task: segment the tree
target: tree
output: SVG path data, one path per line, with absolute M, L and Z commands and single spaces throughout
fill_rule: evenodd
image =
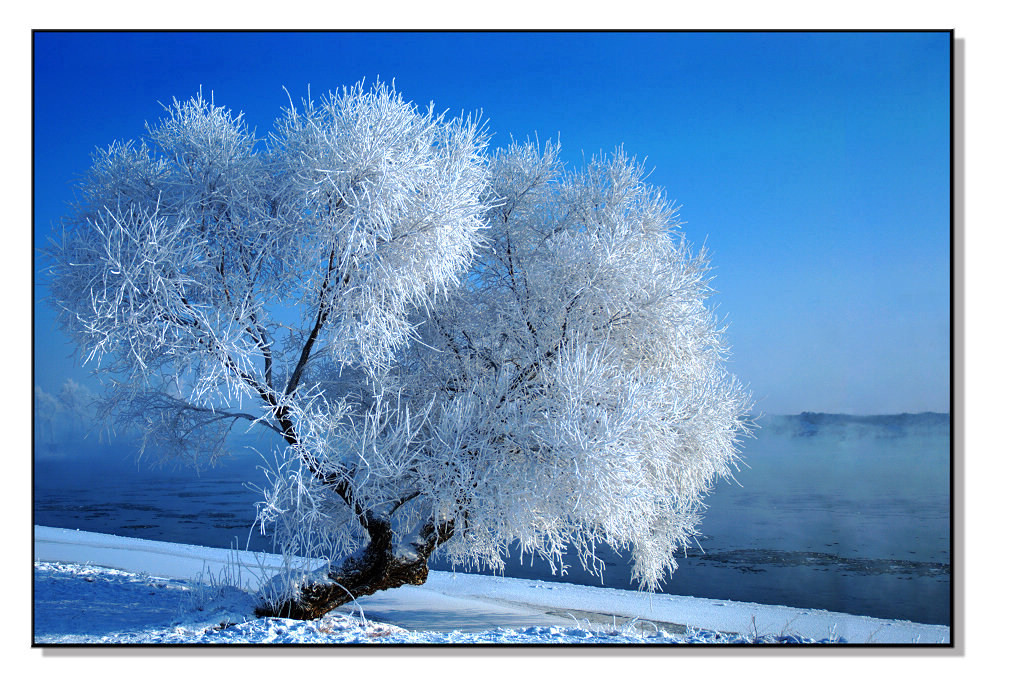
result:
M 651 589 L 675 568 L 673 554 L 696 535 L 701 500 L 718 478 L 730 477 L 749 406 L 746 393 L 725 370 L 722 331 L 707 306 L 707 253 L 687 250 L 669 203 L 644 181 L 643 168 L 620 151 L 573 172 L 560 165 L 558 145 L 520 144 L 487 155 L 478 119 L 421 112 L 380 83 L 367 90 L 360 85 L 285 109 L 269 138 L 259 142 L 238 117 L 200 97 L 170 105 L 163 123 L 147 129 L 150 143 L 117 143 L 97 153 L 62 237 L 52 248 L 52 294 L 64 327 L 88 358 L 115 376 L 110 395 L 116 416 L 135 423 L 164 451 L 200 461 L 220 453 L 229 429 L 239 422 L 273 431 L 282 442 L 259 516 L 284 553 L 325 558 L 330 565 L 269 588 L 261 613 L 313 619 L 363 594 L 427 579 L 429 557 L 441 548 L 456 563 L 501 567 L 513 547 L 539 554 L 557 566 L 569 548 L 577 550 L 588 570 L 599 574 L 598 542 L 632 552 L 634 579 Z

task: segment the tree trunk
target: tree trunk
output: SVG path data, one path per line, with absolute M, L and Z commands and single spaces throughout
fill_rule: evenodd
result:
M 308 620 L 320 618 L 339 606 L 375 592 L 409 584 L 420 585 L 426 582 L 429 571 L 427 561 L 434 550 L 452 536 L 454 526 L 450 521 L 438 526 L 428 522 L 420 532 L 415 557 L 397 557 L 392 550 L 392 533 L 389 521 L 371 518 L 366 521 L 370 542 L 361 554 L 351 557 L 338 569 L 327 574 L 331 582 L 322 582 L 304 586 L 298 597 L 275 605 L 261 606 L 255 610 L 256 615 Z

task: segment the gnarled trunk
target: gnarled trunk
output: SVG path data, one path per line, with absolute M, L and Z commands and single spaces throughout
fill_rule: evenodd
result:
M 429 570 L 426 562 L 435 549 L 452 536 L 454 526 L 450 521 L 437 526 L 429 522 L 421 529 L 414 556 L 407 553 L 395 555 L 393 547 L 390 522 L 370 517 L 365 523 L 371 541 L 360 554 L 347 559 L 339 569 L 328 572 L 327 576 L 332 582 L 321 582 L 305 586 L 297 597 L 275 605 L 262 606 L 254 611 L 259 615 L 306 620 L 318 619 L 339 606 L 375 592 L 409 584 L 420 585 L 426 582 Z

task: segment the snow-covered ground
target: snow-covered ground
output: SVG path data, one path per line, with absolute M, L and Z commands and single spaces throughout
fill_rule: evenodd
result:
M 282 564 L 276 556 L 136 539 L 72 530 L 35 526 L 34 643 L 42 645 L 101 643 L 163 644 L 370 643 L 450 644 L 761 643 L 828 642 L 864 644 L 949 644 L 949 627 L 792 608 L 458 573 L 432 572 L 425 585 L 378 592 L 313 623 L 255 617 L 253 592 L 260 572 L 272 572 Z

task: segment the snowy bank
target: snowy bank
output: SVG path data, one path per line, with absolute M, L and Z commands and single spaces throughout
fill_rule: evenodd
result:
M 281 566 L 281 556 L 160 542 L 56 528 L 35 526 L 35 562 L 88 564 L 92 569 L 46 566 L 36 567 L 36 613 L 37 643 L 85 642 L 209 642 L 210 617 L 177 629 L 118 635 L 115 622 L 91 635 L 73 625 L 73 611 L 65 611 L 65 623 L 52 620 L 60 605 L 69 607 L 82 582 L 102 583 L 113 597 L 103 600 L 123 611 L 128 603 L 116 606 L 117 595 L 154 594 L 172 589 L 187 593 L 188 581 L 230 582 L 243 590 L 222 605 L 215 630 L 222 632 L 214 642 L 297 642 L 452 642 L 456 643 L 705 642 L 716 633 L 734 636 L 717 642 L 782 637 L 842 641 L 858 644 L 949 644 L 949 627 L 785 607 L 468 574 L 433 571 L 424 586 L 381 591 L 331 615 L 331 628 L 346 629 L 364 616 L 373 623 L 353 636 L 320 637 L 324 624 L 271 620 L 251 625 L 251 601 L 243 591 L 253 592 L 261 572 L 272 572 Z M 594 635 L 593 630 L 598 627 L 630 631 Z M 513 634 L 507 629 L 531 629 L 530 633 Z M 159 611 L 140 610 L 140 614 L 159 615 Z M 87 595 L 96 595 L 98 587 L 92 586 Z

